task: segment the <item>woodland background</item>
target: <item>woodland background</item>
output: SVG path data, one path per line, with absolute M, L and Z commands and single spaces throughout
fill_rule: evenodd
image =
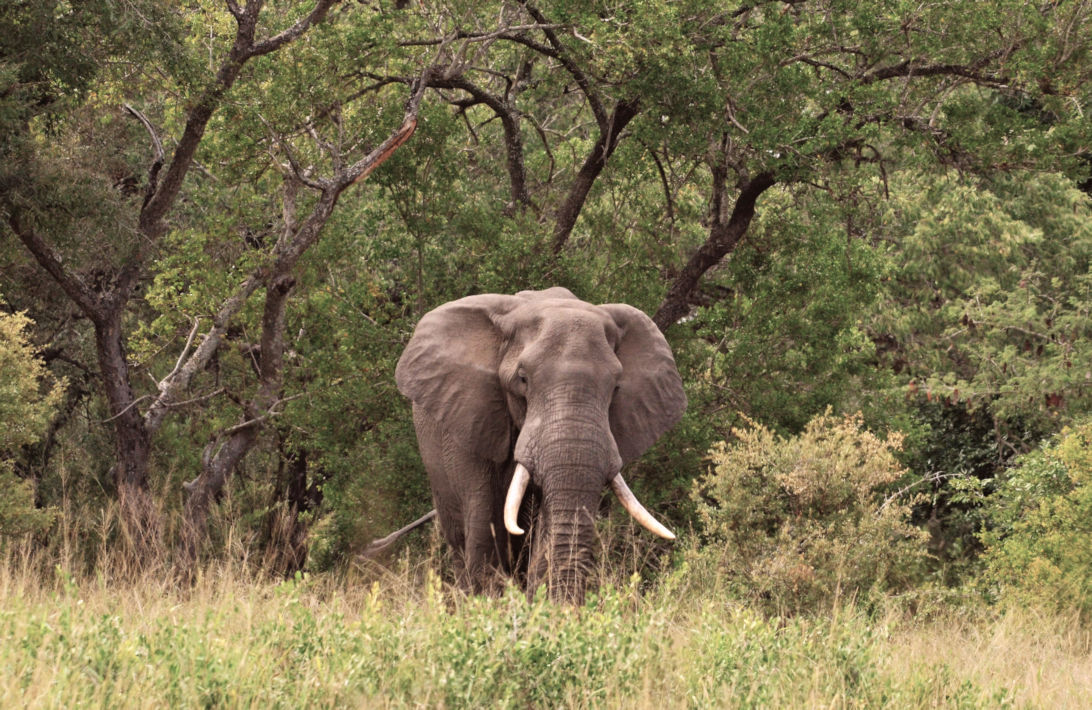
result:
M 0 540 L 6 560 L 46 586 L 153 576 L 183 586 L 219 563 L 240 563 L 251 580 L 352 579 L 367 543 L 431 509 L 406 402 L 394 388 L 393 367 L 419 316 L 462 295 L 564 285 L 590 303 L 628 302 L 650 314 L 671 342 L 691 402 L 684 420 L 626 474 L 647 506 L 685 536 L 675 548 L 648 540 L 603 504 L 605 580 L 639 578 L 633 593 L 679 584 L 777 615 L 899 598 L 914 609 L 943 597 L 958 605 L 1013 601 L 1082 617 L 1092 610 L 1092 120 L 1092 8 L 1087 2 L 763 1 L 549 2 L 10 0 L 0 7 Z M 429 556 L 427 535 L 402 561 Z

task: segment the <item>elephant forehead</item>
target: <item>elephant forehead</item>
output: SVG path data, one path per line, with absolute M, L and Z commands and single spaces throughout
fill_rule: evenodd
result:
M 501 324 L 507 335 L 528 339 L 547 337 L 569 341 L 606 340 L 612 347 L 618 337 L 618 327 L 607 312 L 591 304 L 575 299 L 545 299 L 526 303 L 503 316 Z

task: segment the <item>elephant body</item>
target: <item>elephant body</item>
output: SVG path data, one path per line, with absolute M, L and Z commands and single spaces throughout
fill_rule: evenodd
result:
M 488 591 L 508 573 L 523 579 L 530 593 L 545 582 L 554 598 L 581 602 L 595 561 L 594 517 L 604 488 L 611 485 L 631 514 L 659 535 L 673 537 L 632 496 L 618 471 L 642 453 L 681 417 L 687 403 L 669 346 L 651 320 L 639 310 L 623 304 L 593 305 L 580 300 L 563 287 L 543 291 L 471 296 L 442 305 L 422 317 L 396 368 L 398 389 L 412 401 L 414 425 L 443 534 L 454 555 L 459 582 L 471 591 Z

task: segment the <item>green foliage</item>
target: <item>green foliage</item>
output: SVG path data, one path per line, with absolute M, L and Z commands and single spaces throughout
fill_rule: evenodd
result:
M 927 177 L 910 184 L 893 205 L 892 229 L 904 231 L 890 255 L 898 267 L 886 283 L 885 305 L 871 327 L 893 342 L 886 358 L 928 396 L 986 408 L 998 422 L 1020 418 L 1043 427 L 1088 410 L 1092 367 L 1092 203 L 1069 182 L 1056 175 L 1019 174 L 982 183 Z
M 733 431 L 736 444 L 718 443 L 710 453 L 711 470 L 696 481 L 692 491 L 705 544 L 697 554 L 698 560 L 711 566 L 733 592 L 747 597 L 773 611 L 828 608 L 843 599 L 902 590 L 914 583 L 925 553 L 924 534 L 909 524 L 910 506 L 895 496 L 883 497 L 891 485 L 906 473 L 894 456 L 902 440 L 896 433 L 883 440 L 862 429 L 861 417 L 835 417 L 828 412 L 812 420 L 798 437 L 781 438 L 759 424 Z
M 989 525 L 982 534 L 985 568 L 983 580 L 1000 599 L 1021 604 L 1034 604 L 1067 611 L 1077 609 L 1086 617 L 1092 614 L 1092 422 L 1064 429 L 1055 439 L 1023 457 L 1004 475 L 989 502 Z
M 34 495 L 34 481 L 19 478 L 16 474 L 11 461 L 0 459 L 0 490 L 4 490 L 4 496 L 0 500 L 0 544 L 7 538 L 13 538 L 32 533 L 44 532 L 52 525 L 56 518 L 56 511 L 48 508 L 40 509 L 35 506 Z
M 795 432 L 828 406 L 852 411 L 869 407 L 866 392 L 878 389 L 884 375 L 873 368 L 875 346 L 858 324 L 876 298 L 885 263 L 868 243 L 847 233 L 841 208 L 830 199 L 778 191 L 767 198 L 769 213 L 752 227 L 753 235 L 733 252 L 731 260 L 712 281 L 723 296 L 697 314 L 698 333 L 712 345 L 708 377 L 728 406 L 779 430 Z
M 1019 172 L 984 180 L 965 176 L 903 173 L 895 182 L 879 226 L 892 239 L 884 249 L 888 264 L 877 309 L 863 320 L 876 345 L 879 364 L 893 372 L 892 400 L 906 411 L 914 430 L 902 459 L 928 487 L 917 489 L 929 496 L 916 506 L 915 519 L 932 533 L 931 550 L 942 564 L 937 571 L 947 583 L 956 583 L 972 572 L 980 544 L 977 534 L 988 516 L 996 481 L 1015 454 L 1031 450 L 1042 437 L 1090 411 L 1088 376 L 1092 369 L 1088 288 L 1092 255 L 1092 205 L 1072 182 L 1056 174 Z
M 58 380 L 45 389 L 46 369 L 37 357 L 25 331 L 32 322 L 22 313 L 11 314 L 0 312 L 0 490 L 5 492 L 0 498 L 0 538 L 45 530 L 53 523 L 55 511 L 35 508 L 33 481 L 20 479 L 15 473 L 13 458 L 21 447 L 35 443 L 46 429 L 64 392 L 65 383 Z

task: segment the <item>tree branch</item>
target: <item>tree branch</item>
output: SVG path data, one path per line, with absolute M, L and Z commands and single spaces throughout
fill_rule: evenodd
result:
M 340 176 L 334 179 L 339 187 L 338 191 L 365 178 L 385 161 L 414 134 L 417 124 L 417 118 L 425 91 L 436 68 L 431 66 L 423 71 L 416 81 L 411 84 L 411 95 L 407 101 L 402 124 L 379 146 L 366 156 L 352 165 Z
M 302 256 L 318 239 L 335 206 L 339 196 L 348 187 L 366 176 L 386 159 L 413 134 L 429 70 L 422 73 L 422 80 L 415 85 L 407 104 L 404 122 L 376 149 L 333 178 L 325 179 L 318 184 L 323 188 L 308 217 L 296 226 L 294 216 L 274 249 L 273 263 L 257 267 L 230 297 L 224 301 L 213 320 L 213 325 L 200 344 L 182 367 L 160 383 L 158 395 L 143 417 L 149 433 L 158 430 L 168 410 L 187 388 L 195 376 L 205 368 L 222 342 L 229 323 L 242 308 L 253 293 L 261 286 L 289 276 Z M 294 206 L 284 206 L 294 214 Z
M 155 240 L 165 228 L 161 222 L 174 204 L 211 116 L 238 77 L 243 66 L 250 58 L 270 53 L 297 39 L 311 27 L 324 19 L 330 8 L 342 0 L 319 0 L 313 10 L 285 31 L 256 45 L 254 41 L 258 16 L 263 3 L 258 0 L 252 0 L 241 12 L 236 3 L 229 3 L 228 7 L 237 21 L 236 37 L 226 59 L 222 63 L 213 82 L 197 99 L 187 113 L 184 130 L 161 183 L 152 198 L 147 200 L 141 211 L 139 223 L 142 234 Z
M 993 86 L 1007 86 L 1008 82 L 1001 77 L 981 74 L 980 71 L 990 63 L 1011 53 L 1013 47 L 997 50 L 969 64 L 924 63 L 920 60 L 909 59 L 894 65 L 878 68 L 860 77 L 859 81 L 868 84 L 895 78 L 945 76 L 958 76 L 967 78 L 979 84 Z
M 564 247 L 574 227 L 592 186 L 616 148 L 624 129 L 640 111 L 639 100 L 622 100 L 617 103 L 609 121 L 601 129 L 596 142 L 574 180 L 564 201 L 558 210 L 554 229 L 552 249 L 554 254 L 559 254 Z
M 413 522 L 382 538 L 373 541 L 366 547 L 364 551 L 357 556 L 357 561 L 373 560 L 389 548 L 400 539 L 410 532 L 435 518 L 438 513 L 433 509 Z
M 153 145 L 153 160 L 148 172 L 148 183 L 145 190 L 145 195 L 142 206 L 147 204 L 154 194 L 157 186 L 159 172 L 163 165 L 165 156 L 162 144 L 151 122 L 139 111 L 127 103 L 122 106 L 142 123 L 149 134 Z
M 11 209 L 8 216 L 8 222 L 13 231 L 39 264 L 61 287 L 65 293 L 89 319 L 96 323 L 102 322 L 104 318 L 104 310 L 100 298 L 76 274 L 65 267 L 60 256 L 46 240 L 39 235 L 22 217 L 19 210 Z
M 261 284 L 261 273 L 257 272 L 248 277 L 232 296 L 225 300 L 214 317 L 212 327 L 182 367 L 177 369 L 159 383 L 159 393 L 144 415 L 144 425 L 150 436 L 155 433 L 161 425 L 167 413 L 197 374 L 205 368 L 220 345 L 231 320 L 243 307 L 250 296 Z
M 688 313 L 690 298 L 703 275 L 718 263 L 737 246 L 749 227 L 754 215 L 757 199 L 777 182 L 772 172 L 763 172 L 751 179 L 743 182 L 730 216 L 725 220 L 722 215 L 724 210 L 715 208 L 708 239 L 692 256 L 677 276 L 653 318 L 660 330 L 664 331 Z M 714 169 L 714 205 L 724 192 L 727 171 L 722 167 Z
M 464 91 L 472 96 L 475 103 L 485 104 L 500 118 L 505 137 L 506 161 L 510 187 L 510 208 L 514 210 L 519 205 L 534 207 L 527 190 L 527 183 L 523 155 L 523 146 L 519 123 L 519 114 L 508 101 L 483 89 L 464 76 L 445 77 L 439 76 L 428 79 L 428 87 L 439 89 L 455 89 Z
M 297 39 L 311 27 L 322 22 L 325 18 L 332 6 L 338 4 L 342 0 L 319 0 L 311 12 L 306 16 L 299 19 L 289 28 L 251 47 L 248 57 L 260 56 L 277 50 L 283 46 Z
M 588 78 L 575 62 L 569 57 L 566 49 L 541 11 L 527 0 L 519 1 L 536 22 L 540 25 L 553 51 L 548 54 L 559 61 L 566 70 L 574 79 L 586 98 L 601 132 L 607 132 L 610 119 L 601 100 L 594 90 Z M 532 44 L 521 40 L 519 35 L 514 35 L 512 39 L 519 41 L 533 49 L 537 48 Z

